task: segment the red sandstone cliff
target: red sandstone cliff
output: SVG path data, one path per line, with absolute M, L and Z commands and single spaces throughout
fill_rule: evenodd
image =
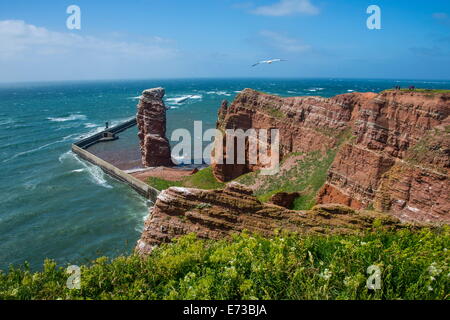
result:
M 450 162 L 449 133 L 450 93 L 422 92 L 386 91 L 379 94 L 371 93 L 354 93 L 339 95 L 331 98 L 311 97 L 282 98 L 247 89 L 238 95 L 231 105 L 224 103 L 220 109 L 217 127 L 222 130 L 227 129 L 265 129 L 276 128 L 280 130 L 280 154 L 282 158 L 293 152 L 308 152 L 315 151 L 324 152 L 329 149 L 335 147 L 345 132 L 351 133 L 352 138 L 348 139 L 339 150 L 328 174 L 327 180 L 317 197 L 318 203 L 338 203 L 348 205 L 357 209 L 373 206 L 377 210 L 390 212 L 404 220 L 450 222 L 449 175 Z M 213 161 L 213 173 L 220 181 L 229 181 L 247 172 L 259 169 L 258 165 L 243 164 L 239 165 L 217 164 Z
M 272 202 L 282 205 L 263 203 L 252 194 L 256 191 L 233 181 L 222 190 L 204 190 L 173 187 L 161 192 L 145 223 L 144 230 L 136 248 L 137 252 L 147 255 L 155 245 L 194 231 L 200 238 L 217 239 L 229 237 L 234 233 L 245 230 L 271 236 L 277 229 L 302 233 L 357 233 L 371 228 L 376 218 L 387 228 L 402 228 L 400 221 L 439 222 L 450 223 L 449 175 L 450 161 L 449 113 L 450 95 L 445 93 L 388 91 L 380 93 L 351 93 L 330 98 L 310 97 L 281 98 L 247 89 L 238 95 L 230 106 L 225 102 L 220 106 L 217 129 L 266 129 L 277 128 L 280 132 L 280 155 L 284 162 L 280 174 L 281 180 L 297 181 L 294 176 L 285 174 L 284 170 L 289 171 L 289 166 L 294 166 L 294 175 L 307 174 L 308 167 L 294 164 L 309 154 L 325 154 L 332 157 L 329 163 L 326 181 L 317 194 L 318 205 L 309 210 L 289 210 L 282 206 L 290 207 L 296 195 L 302 195 L 305 190 L 292 190 L 272 196 Z M 247 172 L 259 169 L 261 165 L 247 163 L 239 165 L 219 164 L 213 160 L 213 173 L 220 181 L 229 181 Z M 373 206 L 378 211 L 368 211 L 363 209 Z M 317 164 L 312 161 L 308 166 L 313 167 Z M 252 185 L 257 187 L 262 180 Z
M 139 131 L 138 135 L 140 140 L 140 146 L 142 158 L 142 164 L 147 167 L 164 166 L 172 166 L 170 147 L 169 142 L 165 135 L 166 131 L 166 108 L 162 99 L 165 93 L 164 88 L 154 88 L 143 91 L 141 98 L 137 107 L 137 122 Z
M 276 230 L 292 231 L 304 234 L 309 233 L 326 233 L 353 234 L 371 228 L 375 219 L 381 222 L 384 227 L 389 229 L 402 227 L 398 219 L 389 216 L 368 211 L 355 211 L 347 207 L 335 205 L 325 205 L 317 206 L 309 211 L 293 211 L 271 204 L 263 204 L 252 195 L 252 190 L 234 182 L 227 185 L 224 190 L 205 190 L 186 188 L 172 187 L 160 193 L 150 215 L 146 220 L 143 233 L 136 247 L 137 253 L 148 254 L 154 246 L 164 242 L 168 242 L 173 238 L 190 233 L 195 232 L 199 238 L 210 239 L 217 239 L 228 238 L 234 233 L 242 232 L 243 230 L 268 236 L 272 235 Z
M 354 107 L 359 105 L 365 100 L 376 95 L 371 93 L 362 94 L 358 93 L 337 96 L 329 99 L 320 97 L 294 97 L 286 98 L 265 94 L 249 89 L 245 89 L 236 98 L 230 106 L 223 104 L 219 111 L 218 129 L 222 130 L 229 129 L 268 129 L 275 128 L 280 130 L 280 158 L 290 153 L 299 152 L 324 151 L 335 145 L 339 134 L 348 129 L 350 123 L 354 117 Z M 239 166 L 223 164 L 215 164 L 213 158 L 213 169 L 215 177 L 222 181 L 229 181 L 245 173 L 259 168 L 258 166 L 246 165 Z M 224 147 L 226 145 L 224 138 Z
M 345 144 L 338 154 L 329 172 L 327 182 L 318 197 L 320 203 L 336 202 L 350 205 L 355 208 L 365 207 L 372 203 L 375 209 L 392 213 L 404 220 L 450 222 L 450 191 L 449 187 L 450 151 L 449 115 L 450 111 L 450 95 L 435 93 L 386 91 L 367 101 L 357 109 L 355 120 L 351 125 L 355 140 Z

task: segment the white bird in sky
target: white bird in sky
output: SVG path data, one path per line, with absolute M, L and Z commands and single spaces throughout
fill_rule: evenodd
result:
M 288 60 L 280 59 L 268 59 L 270 60 L 266 60 L 260 61 L 252 65 L 252 67 L 254 67 L 260 64 L 271 64 L 275 62 L 287 61 Z

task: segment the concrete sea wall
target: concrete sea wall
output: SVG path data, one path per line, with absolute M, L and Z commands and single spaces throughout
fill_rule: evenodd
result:
M 72 151 L 81 158 L 101 168 L 105 173 L 122 182 L 127 184 L 140 194 L 154 202 L 159 193 L 159 191 L 153 188 L 120 169 L 108 162 L 100 158 L 86 150 L 89 146 L 99 142 L 103 138 L 105 133 L 108 132 L 114 134 L 121 132 L 136 125 L 136 118 L 123 123 L 76 142 L 72 144 Z
M 76 145 L 81 148 L 85 149 L 94 144 L 98 142 L 102 138 L 103 138 L 105 132 L 110 132 L 108 133 L 116 134 L 121 132 L 136 125 L 137 123 L 136 119 L 134 118 L 115 126 L 107 129 L 103 131 L 86 138 L 78 141 L 73 144 Z

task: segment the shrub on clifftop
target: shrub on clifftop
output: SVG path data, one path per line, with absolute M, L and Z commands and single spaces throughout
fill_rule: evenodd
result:
M 271 240 L 246 234 L 235 236 L 232 241 L 206 241 L 196 239 L 194 235 L 186 236 L 155 249 L 151 256 L 143 258 L 134 255 L 120 257 L 110 261 L 106 258 L 97 259 L 91 265 L 81 266 L 81 289 L 68 290 L 66 286 L 68 274 L 53 262 L 47 261 L 42 272 L 33 273 L 25 268 L 12 268 L 6 273 L 0 273 L 0 299 L 449 299 L 449 228 L 445 226 L 442 230 L 414 232 L 406 229 L 396 233 L 378 232 L 368 233 L 364 236 L 317 236 L 279 235 Z M 367 268 L 371 265 L 377 265 L 381 271 L 381 290 L 367 290 Z

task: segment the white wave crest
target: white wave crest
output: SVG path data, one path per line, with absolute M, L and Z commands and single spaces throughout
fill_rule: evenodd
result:
M 15 122 L 12 118 L 6 118 L 8 119 L 0 120 L 0 125 L 4 126 L 2 125 L 4 125 L 16 123 Z
M 98 125 L 93 123 L 88 123 L 84 124 L 84 127 L 87 128 L 91 128 L 98 127 Z
M 59 162 L 63 163 L 68 160 L 70 161 L 72 160 L 76 162 L 77 164 L 81 164 L 83 168 L 74 169 L 72 172 L 84 172 L 88 173 L 89 177 L 92 182 L 101 186 L 109 189 L 114 188 L 107 182 L 106 178 L 105 173 L 98 167 L 81 160 L 71 151 L 63 153 L 59 158 Z
M 67 117 L 50 117 L 46 118 L 50 121 L 55 122 L 62 122 L 80 120 L 86 120 L 87 118 L 85 115 L 81 114 L 72 114 Z
M 314 92 L 324 90 L 324 88 L 316 87 L 317 88 L 313 88 L 307 89 L 307 91 Z
M 99 167 L 91 165 L 86 165 L 87 172 L 89 173 L 92 182 L 93 182 L 103 187 L 110 189 L 112 188 L 112 186 L 108 184 L 107 179 L 106 181 L 105 173 Z
M 209 94 L 213 94 L 221 96 L 231 96 L 231 94 L 225 91 L 210 91 L 206 93 Z
M 204 97 L 201 95 L 184 95 L 182 96 L 170 98 L 167 98 L 166 101 L 171 102 L 178 104 L 180 104 L 187 101 L 191 99 L 201 99 Z
M 74 155 L 72 151 L 68 151 L 60 155 L 58 159 L 60 163 L 62 163 L 67 159 L 71 158 L 74 159 Z
M 36 148 L 35 148 L 18 153 L 9 158 L 2 161 L 4 163 L 12 160 L 23 155 L 24 155 L 36 152 L 56 144 L 65 142 L 71 139 L 73 139 L 77 136 L 74 134 L 72 134 L 67 136 L 62 139 L 52 142 L 45 144 Z
M 106 129 L 103 125 L 99 125 L 92 123 L 87 123 L 83 125 L 86 128 L 93 128 L 93 129 L 87 132 L 83 133 L 79 133 L 75 135 L 76 137 L 75 139 L 77 140 L 86 138 L 103 131 Z M 110 127 L 113 127 L 122 123 L 130 120 L 134 118 L 135 117 L 129 117 L 127 118 L 126 118 L 110 121 Z
M 132 100 L 137 100 L 141 99 L 142 96 L 140 95 L 141 96 L 130 97 L 127 99 Z

